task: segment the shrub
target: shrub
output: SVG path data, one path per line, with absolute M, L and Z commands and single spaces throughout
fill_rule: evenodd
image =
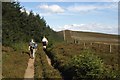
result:
M 82 55 L 75 55 L 67 65 L 64 73 L 65 73 L 66 76 L 72 76 L 68 78 L 70 78 L 74 80 L 85 79 L 93 79 L 91 80 L 96 79 L 94 80 L 101 78 L 102 78 L 102 76 L 104 72 L 104 65 L 101 59 L 96 56 L 91 53 L 93 52 L 88 51 L 84 51 L 80 54 Z
M 20 52 L 25 51 L 23 52 L 27 51 L 28 51 L 28 44 L 23 42 L 19 42 L 21 43 L 16 43 L 12 44 L 12 48 L 16 51 L 22 51 Z
M 47 52 L 47 54 L 51 59 L 53 66 L 59 70 L 61 72 L 64 79 L 65 80 L 83 80 L 81 79 L 86 80 L 113 80 L 118 78 L 119 77 L 117 69 L 113 69 L 112 66 L 113 65 L 108 65 L 104 63 L 103 63 L 102 59 L 95 55 L 99 55 L 95 53 L 94 53 L 87 49 L 85 50 L 81 50 L 80 53 L 76 53 L 78 54 L 71 52 L 73 53 L 69 52 L 73 55 L 68 57 L 69 53 L 65 53 L 68 55 L 66 56 L 65 57 L 62 53 L 58 53 L 59 51 L 59 50 L 55 48 L 56 49 L 47 49 L 46 54 Z M 101 55 L 104 55 L 102 52 Z M 109 57 L 110 56 L 106 57 L 109 58 Z
M 53 42 L 52 41 L 48 41 L 50 42 L 48 43 L 47 48 L 49 48 L 53 46 Z

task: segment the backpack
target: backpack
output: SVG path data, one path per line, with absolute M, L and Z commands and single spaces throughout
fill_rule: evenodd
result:
M 30 48 L 32 49 L 36 49 L 37 48 L 37 44 L 35 43 L 30 43 Z
M 34 46 L 35 50 L 36 49 L 38 45 L 35 43 Z

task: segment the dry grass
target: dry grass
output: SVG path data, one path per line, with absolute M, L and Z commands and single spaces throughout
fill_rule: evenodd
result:
M 111 52 L 110 54 L 108 47 L 104 45 L 103 46 L 99 46 L 96 44 L 95 46 L 95 44 L 91 46 L 92 45 L 87 45 L 86 49 L 83 45 L 84 44 L 71 44 L 67 43 L 65 44 L 58 44 L 55 46 L 54 47 L 52 51 L 56 53 L 58 53 L 59 57 L 61 55 L 65 57 L 67 58 L 65 59 L 70 58 L 75 55 L 79 55 L 83 50 L 88 50 L 93 52 L 93 53 L 101 58 L 105 64 L 110 65 L 115 68 L 119 66 L 117 66 L 118 64 L 118 55 L 120 51 L 120 49 L 118 53 L 118 47 L 115 48 L 114 46 L 114 52 Z
M 2 50 L 2 74 L 3 78 L 24 78 L 25 69 L 27 68 L 27 64 L 28 60 L 29 57 L 27 53 L 22 53 L 22 54 L 18 52 L 13 50 L 13 49 L 9 47 L 4 47 L 3 45 Z
M 65 37 L 67 41 L 71 41 L 74 42 L 74 40 L 82 41 L 86 42 L 84 41 L 89 42 L 98 42 L 111 43 L 118 43 L 118 37 L 120 37 L 120 34 L 119 36 L 110 34 L 97 33 L 93 32 L 86 32 L 78 31 L 74 31 L 66 30 L 65 33 Z M 59 33 L 63 35 L 63 31 L 59 32 Z

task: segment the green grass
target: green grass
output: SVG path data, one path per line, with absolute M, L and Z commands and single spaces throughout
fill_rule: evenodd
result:
M 24 52 L 28 51 L 28 48 L 29 44 L 28 43 L 20 42 L 21 43 L 16 43 L 12 44 L 12 47 L 15 51 Z
M 34 66 L 35 64 L 35 73 L 34 77 L 37 78 L 43 78 L 43 73 L 42 75 L 43 71 L 41 61 L 41 59 L 39 57 L 38 51 L 36 54 L 35 62 Z

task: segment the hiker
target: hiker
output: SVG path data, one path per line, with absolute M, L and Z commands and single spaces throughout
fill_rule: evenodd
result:
M 37 42 L 36 44 L 32 38 L 31 41 L 29 44 L 30 56 L 31 58 L 35 58 L 35 53 L 37 50 Z
M 43 48 L 44 49 L 46 49 L 47 44 L 48 46 L 48 41 L 46 37 L 44 36 L 42 40 Z

